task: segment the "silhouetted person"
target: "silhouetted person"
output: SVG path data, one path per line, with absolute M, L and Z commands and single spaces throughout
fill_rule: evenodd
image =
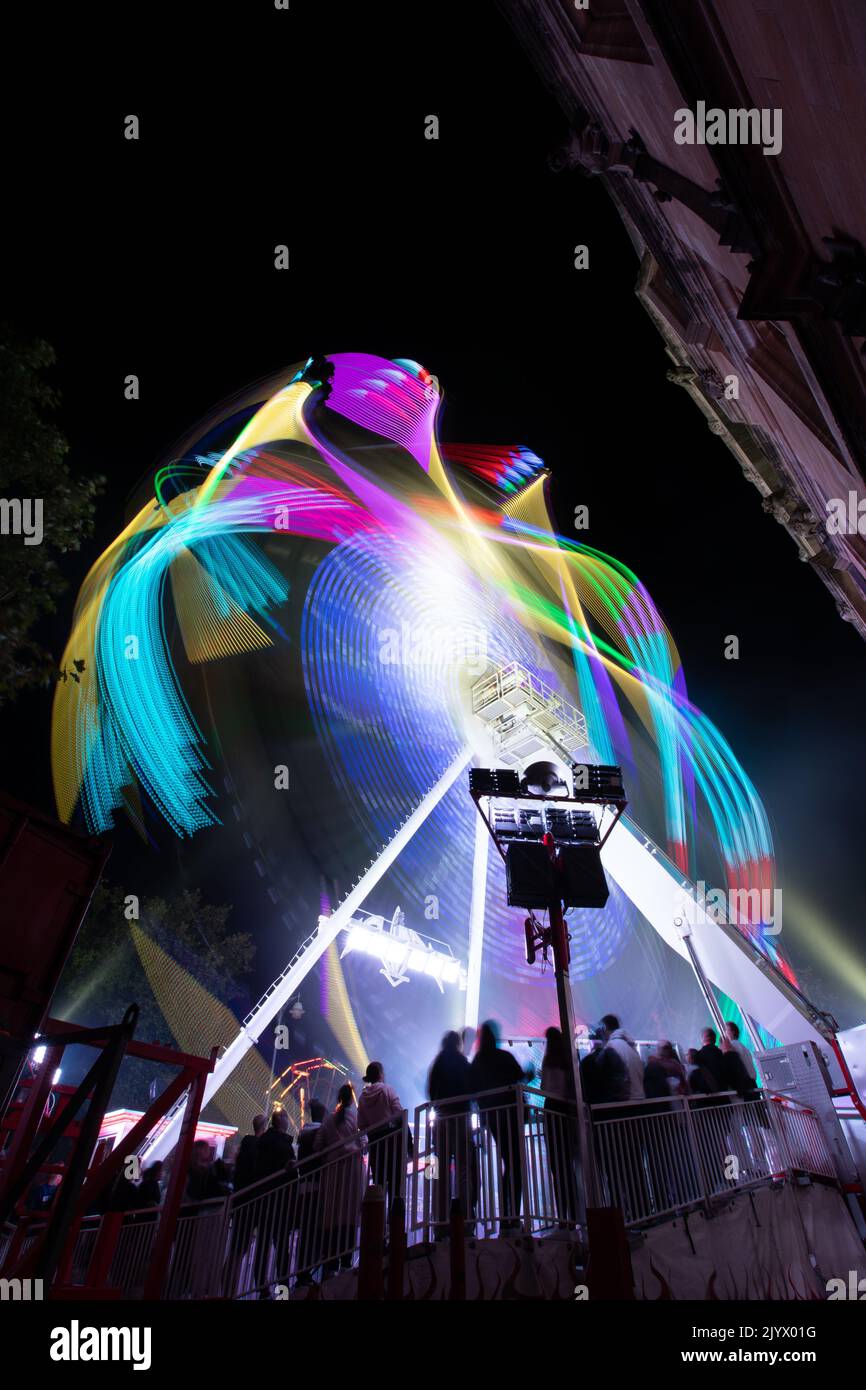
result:
M 687 1051 L 687 1078 L 690 1092 L 697 1095 L 711 1095 L 717 1092 L 720 1088 L 713 1073 L 700 1062 L 700 1055 L 697 1049 L 692 1048 Z
M 698 1179 L 689 1146 L 687 1118 L 679 1099 L 688 1095 L 688 1083 L 685 1069 L 670 1041 L 659 1041 L 646 1062 L 644 1081 L 646 1097 L 659 1100 L 659 1105 L 642 1107 L 645 1113 L 651 1112 L 665 1117 L 656 1123 L 651 1142 L 642 1150 L 645 1164 L 644 1172 L 649 1176 L 654 1211 L 660 1212 L 688 1201 L 695 1190 Z
M 687 1094 L 688 1086 L 685 1070 L 670 1041 L 660 1041 L 646 1063 L 644 1074 L 644 1085 L 647 1098 L 666 1098 Z
M 328 1257 L 323 1269 L 324 1274 L 336 1273 L 339 1267 L 351 1268 L 356 1240 L 357 1225 L 365 1175 L 353 1087 L 347 1083 L 340 1088 L 335 1109 L 324 1121 L 315 1141 L 314 1152 L 322 1156 L 321 1183 L 321 1202 L 323 1253 Z
M 644 1066 L 637 1049 L 635 1040 L 621 1027 L 619 1019 L 611 1014 L 603 1017 L 601 1021 L 601 1030 L 606 1048 L 614 1051 L 624 1065 L 627 1077 L 627 1094 L 622 1098 L 626 1100 L 637 1101 L 644 1099 Z
M 752 1054 L 742 1041 L 739 1027 L 732 1019 L 726 1022 L 726 1032 L 732 1048 L 740 1058 L 749 1079 L 751 1089 L 757 1088 L 757 1069 Z
M 604 1031 L 600 1025 L 588 1034 L 593 1042 L 592 1050 L 581 1059 L 580 1067 L 582 1091 L 585 1101 L 591 1106 L 605 1105 L 625 1101 L 628 1096 L 628 1074 L 623 1061 L 615 1050 L 604 1046 Z
M 186 1201 L 182 1209 L 182 1215 L 188 1222 L 186 1229 L 188 1242 L 187 1256 L 184 1262 L 183 1290 L 180 1296 L 196 1298 L 201 1296 L 209 1277 L 209 1266 L 213 1256 L 213 1241 L 216 1222 L 222 1219 L 222 1209 L 215 1199 L 227 1196 L 230 1189 L 219 1177 L 213 1161 L 213 1150 L 206 1140 L 198 1140 L 193 1143 L 187 1176 Z
M 273 1277 L 279 1279 L 288 1272 L 288 1248 L 290 1244 L 292 1228 L 287 1221 L 290 1195 L 283 1204 L 276 1196 L 268 1196 L 287 1183 L 294 1168 L 294 1147 L 289 1131 L 289 1114 L 280 1107 L 272 1113 L 270 1125 L 256 1141 L 256 1181 L 262 1185 L 256 1188 L 256 1197 L 261 1200 L 258 1210 L 255 1282 L 262 1298 L 270 1298 L 268 1274 L 272 1248 L 276 1250 L 276 1266 Z
M 221 1156 L 214 1159 L 213 1166 L 213 1174 L 216 1181 L 228 1192 L 233 1191 L 233 1166 Z
M 255 1163 L 256 1180 L 284 1173 L 294 1161 L 295 1155 L 293 1142 L 289 1132 L 289 1117 L 285 1110 L 278 1108 L 273 1111 L 269 1128 L 256 1140 Z
M 48 1210 L 53 1203 L 62 1180 L 61 1174 L 54 1173 L 46 1175 L 43 1181 L 35 1185 L 31 1190 L 30 1196 L 29 1209 L 36 1211 Z M 124 1210 L 128 1208 L 121 1207 L 114 1210 Z
M 752 1092 L 753 1084 L 738 1053 L 734 1048 L 729 1037 L 724 1037 L 721 1043 L 724 1084 L 723 1089 L 736 1091 L 737 1095 L 742 1099 Z
M 304 1123 L 298 1135 L 297 1152 L 297 1160 L 299 1165 L 311 1157 L 313 1153 L 316 1138 L 327 1113 L 325 1105 L 318 1098 L 312 1098 L 309 1103 L 309 1120 Z
M 157 1160 L 146 1168 L 143 1172 L 141 1181 L 138 1188 L 138 1207 L 143 1208 L 159 1206 L 162 1198 L 161 1181 L 164 1169 L 164 1165 L 161 1160 Z
M 366 1133 L 370 1170 L 373 1181 L 383 1186 L 386 1202 L 386 1224 L 391 1198 L 400 1192 L 400 1168 L 402 1161 L 402 1131 L 403 1107 L 397 1092 L 385 1082 L 384 1068 L 381 1062 L 369 1062 L 364 1078 L 365 1084 L 357 1103 L 358 1129 Z
M 443 1037 L 440 1051 L 432 1063 L 428 1076 L 428 1096 L 439 1114 L 459 1114 L 467 1112 L 470 1104 L 468 1097 L 472 1088 L 470 1063 L 464 1053 L 462 1036 L 457 1031 L 449 1031 Z M 456 1104 L 448 1104 L 455 1098 L 464 1098 Z
M 264 1134 L 268 1121 L 263 1113 L 254 1117 L 252 1123 L 252 1133 L 245 1135 L 241 1141 L 235 1162 L 234 1177 L 234 1191 L 238 1192 L 251 1185 L 257 1180 L 257 1140 Z
M 470 1078 L 483 1125 L 496 1146 L 501 1184 L 500 1193 L 500 1213 L 510 1213 L 499 1222 L 502 1230 L 518 1228 L 522 1196 L 522 1183 L 520 1158 L 523 1135 L 518 1133 L 518 1114 L 516 1106 L 516 1093 L 508 1088 L 523 1084 L 527 1078 L 515 1057 L 498 1045 L 499 1029 L 495 1021 L 489 1020 L 481 1025 L 476 1055 L 470 1065 Z
M 440 1051 L 432 1063 L 428 1076 L 427 1093 L 435 1113 L 433 1124 L 433 1150 L 436 1160 L 435 1197 L 436 1205 L 437 1237 L 443 1236 L 449 1219 L 452 1192 L 451 1181 L 452 1159 L 454 1166 L 454 1196 L 459 1198 L 464 1217 L 470 1218 L 474 1215 L 476 1196 L 475 1152 L 470 1120 L 472 1081 L 470 1064 L 463 1052 L 463 1039 L 457 1031 L 449 1031 L 443 1037 Z
M 717 1089 L 722 1090 L 729 1089 L 726 1084 L 725 1069 L 723 1055 L 717 1044 L 717 1035 L 714 1029 L 708 1027 L 702 1031 L 702 1046 L 697 1052 L 698 1064 L 710 1072 L 717 1084 Z
M 227 1191 L 227 1185 L 220 1180 L 214 1168 L 211 1146 L 204 1140 L 198 1140 L 193 1143 L 187 1180 L 186 1197 L 189 1202 L 204 1202 L 225 1195 Z
M 107 1210 L 115 1212 L 127 1212 L 135 1210 L 138 1205 L 138 1187 L 123 1173 L 119 1173 L 111 1187 L 108 1199 Z
M 230 1298 L 234 1293 L 239 1272 L 256 1236 L 259 1215 L 264 1214 L 265 1204 L 258 1201 L 259 1191 L 252 1191 L 249 1202 L 233 1202 L 232 1207 L 232 1227 L 228 1261 L 226 1268 L 227 1291 Z M 267 1117 L 263 1114 L 257 1114 L 252 1121 L 253 1133 L 244 1136 L 239 1147 L 234 1169 L 234 1190 L 236 1195 L 254 1187 L 258 1179 L 258 1145 L 267 1128 Z M 263 1270 L 263 1261 L 258 1257 L 256 1275 Z
M 558 1218 L 562 1225 L 577 1219 L 577 1197 L 575 1167 L 575 1156 L 577 1144 L 576 1123 L 576 1105 L 574 1095 L 573 1062 L 560 1029 L 550 1026 L 545 1032 L 546 1046 L 541 1069 L 541 1090 L 545 1093 L 544 1108 L 546 1147 L 553 1184 Z
M 600 1118 L 613 1123 L 628 1119 L 639 1120 L 646 1115 L 644 1079 L 644 1066 L 634 1039 L 622 1026 L 617 1016 L 609 1014 L 603 1017 L 597 1029 L 604 1041 L 602 1059 L 614 1053 L 625 1074 L 622 1099 L 615 1109 L 602 1112 Z M 646 1128 L 641 1124 L 634 1126 L 634 1161 L 631 1167 L 631 1182 L 625 1186 L 618 1178 L 611 1176 L 612 1202 L 623 1210 L 626 1221 L 633 1220 L 650 1210 L 652 1198 L 646 1183 Z M 621 1134 L 623 1126 L 618 1126 Z

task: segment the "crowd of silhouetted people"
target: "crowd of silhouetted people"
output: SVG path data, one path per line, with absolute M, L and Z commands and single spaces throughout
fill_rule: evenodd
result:
M 670 1041 L 660 1041 L 644 1063 L 635 1041 L 614 1015 L 606 1015 L 590 1034 L 592 1048 L 581 1061 L 581 1077 L 584 1099 L 593 1106 L 691 1095 L 703 1097 L 732 1091 L 742 1098 L 750 1098 L 757 1088 L 757 1074 L 752 1055 L 742 1042 L 738 1025 L 729 1020 L 720 1046 L 717 1031 L 709 1026 L 703 1030 L 701 1048 L 689 1048 L 683 1061 Z
M 241 1139 L 232 1162 L 215 1155 L 205 1139 L 193 1143 L 184 1192 L 184 1213 L 204 1212 L 208 1203 L 234 1193 L 226 1281 L 235 1288 L 245 1266 L 244 1284 L 267 1292 L 269 1281 L 295 1268 L 299 1283 L 310 1283 L 317 1268 L 323 1277 L 351 1264 L 364 1192 L 369 1182 L 382 1187 L 388 1209 L 403 1192 L 407 1161 L 413 1158 L 412 1139 L 401 1098 L 387 1081 L 381 1061 L 369 1062 L 359 1096 L 349 1081 L 341 1086 L 330 1109 L 318 1098 L 310 1099 L 300 1129 L 293 1135 L 288 1112 L 280 1107 L 254 1118 L 251 1132 Z M 480 1213 L 482 1176 L 487 1182 L 485 1216 L 492 1210 L 491 1184 L 500 1231 L 506 1232 L 519 1224 L 523 1191 L 524 1118 L 518 1116 L 518 1094 L 536 1075 L 501 1044 L 498 1025 L 490 1019 L 478 1028 L 447 1032 L 428 1071 L 429 1126 L 424 1178 L 431 1178 L 431 1225 L 437 1237 L 446 1234 L 455 1202 L 471 1224 Z M 617 1107 L 611 1118 L 650 1113 L 656 1108 L 643 1103 L 692 1096 L 701 1104 L 726 1104 L 731 1093 L 744 1099 L 757 1095 L 757 1068 L 733 1021 L 721 1039 L 712 1027 L 704 1029 L 700 1046 L 683 1054 L 668 1040 L 659 1041 L 645 1059 L 617 1017 L 609 1014 L 587 1036 L 579 1066 L 583 1100 L 594 1107 Z M 576 1142 L 575 1059 L 559 1028 L 548 1028 L 540 1078 L 543 1108 L 534 1110 L 544 1138 L 545 1160 L 559 1224 L 572 1224 L 577 1217 L 575 1167 Z M 160 1206 L 165 1180 L 162 1162 L 146 1167 L 138 1184 L 121 1177 L 111 1195 L 108 1209 L 134 1211 Z M 267 1195 L 284 1188 L 291 1193 L 292 1215 L 275 1219 Z

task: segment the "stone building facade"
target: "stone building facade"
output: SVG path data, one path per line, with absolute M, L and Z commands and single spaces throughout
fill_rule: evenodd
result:
M 570 134 L 550 162 L 566 176 L 601 177 L 619 212 L 640 260 L 637 295 L 664 338 L 671 363 L 668 378 L 687 391 L 760 494 L 764 510 L 791 533 L 800 554 L 833 593 L 839 613 L 866 637 L 866 222 L 866 5 L 860 0 L 526 0 L 499 0 L 520 39 L 565 113 Z M 765 141 L 734 143 L 738 134 L 758 132 L 762 114 L 766 127 L 775 120 L 782 145 L 769 154 Z M 682 112 L 696 117 L 690 133 Z

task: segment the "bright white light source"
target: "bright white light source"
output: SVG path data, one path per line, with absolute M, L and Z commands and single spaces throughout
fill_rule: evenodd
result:
M 408 977 L 407 972 L 427 976 L 435 980 L 441 991 L 444 983 L 457 985 L 462 989 L 466 989 L 466 974 L 459 961 L 453 957 L 447 949 L 436 949 L 443 944 L 432 941 L 425 945 L 426 938 L 401 927 L 396 931 L 386 929 L 382 918 L 370 916 L 363 923 L 355 919 L 346 927 L 347 935 L 341 956 L 357 951 L 378 959 L 388 972 L 386 977 L 399 976 L 401 982 Z

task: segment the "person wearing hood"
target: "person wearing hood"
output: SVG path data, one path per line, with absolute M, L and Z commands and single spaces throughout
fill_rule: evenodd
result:
M 358 1129 L 366 1132 L 370 1167 L 373 1180 L 384 1188 L 386 1203 L 386 1221 L 391 1199 L 399 1193 L 400 1166 L 402 1158 L 402 1132 L 403 1108 L 399 1096 L 393 1087 L 386 1084 L 383 1063 L 376 1061 L 368 1063 L 364 1079 L 365 1084 L 358 1101 Z
M 481 1025 L 477 1052 L 470 1065 L 470 1078 L 484 1127 L 497 1148 L 497 1175 L 501 1182 L 499 1210 L 507 1215 L 499 1220 L 502 1232 L 518 1228 L 522 1196 L 521 1149 L 524 1137 L 517 1129 L 516 1093 L 512 1088 L 524 1083 L 528 1077 L 512 1054 L 499 1046 L 499 1026 L 494 1020 L 488 1020 Z
M 389 1125 L 392 1121 L 401 1117 L 403 1109 L 400 1099 L 394 1088 L 386 1084 L 383 1063 L 374 1061 L 369 1063 L 364 1076 L 365 1085 L 358 1100 L 358 1126 L 360 1130 L 378 1129 Z
M 645 1099 L 644 1076 L 644 1066 L 637 1049 L 636 1041 L 620 1026 L 619 1019 L 613 1015 L 605 1015 L 601 1021 L 601 1028 L 605 1043 L 605 1047 L 613 1050 L 624 1064 L 627 1080 L 627 1090 L 622 1099 L 630 1101 L 637 1101 Z

